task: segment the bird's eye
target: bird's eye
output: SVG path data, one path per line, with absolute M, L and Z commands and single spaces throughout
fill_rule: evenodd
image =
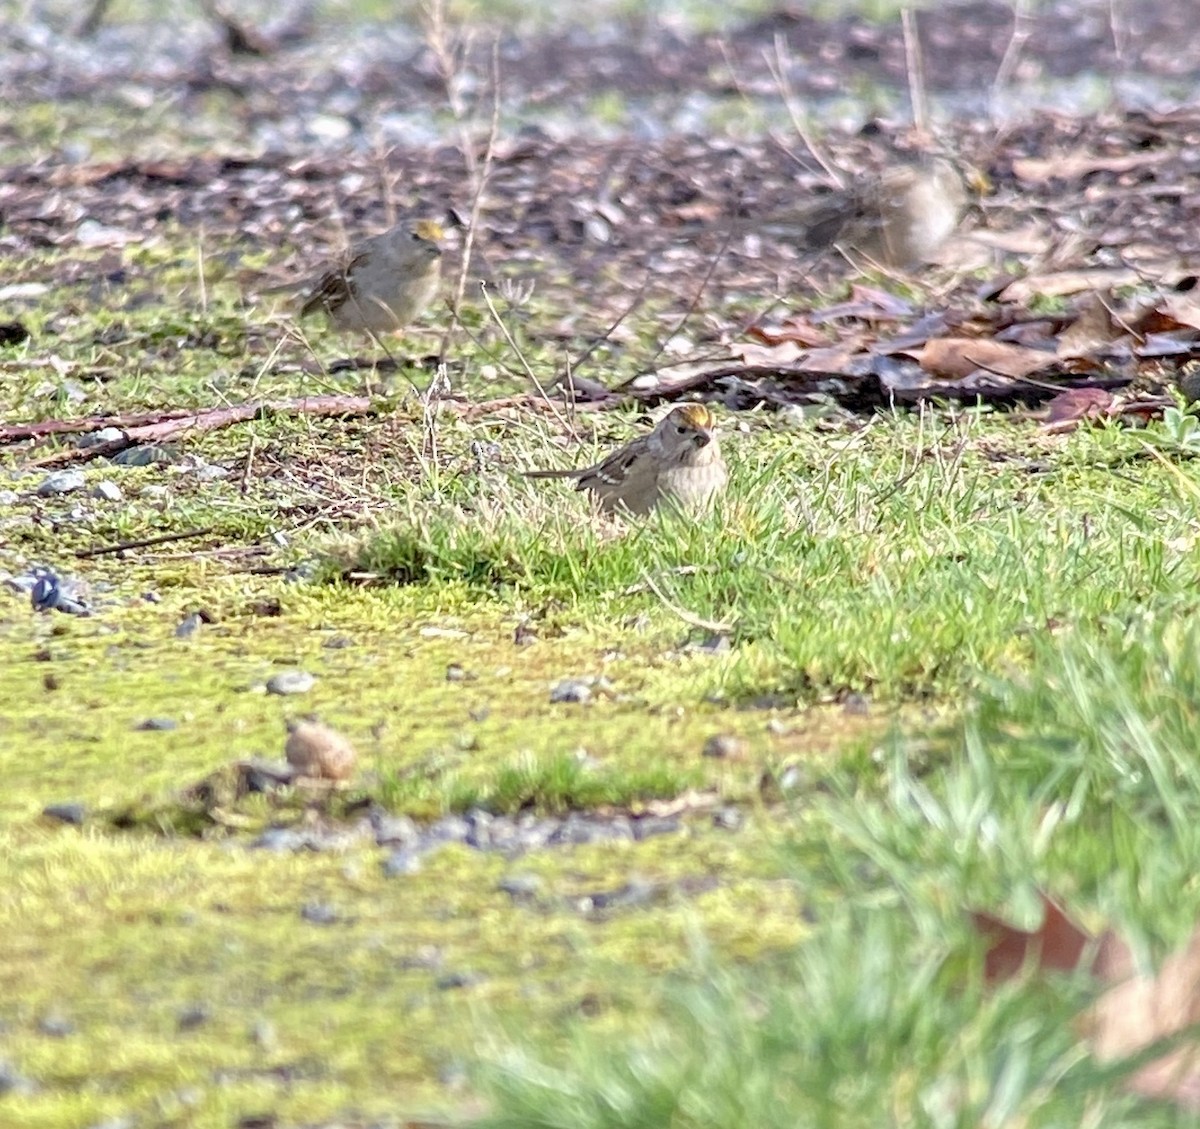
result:
M 682 435 L 686 433 L 687 429 L 686 425 L 682 424 L 677 424 L 675 429 L 678 434 Z

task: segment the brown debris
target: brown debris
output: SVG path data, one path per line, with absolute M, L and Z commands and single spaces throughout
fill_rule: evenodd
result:
M 357 753 L 347 739 L 331 727 L 313 719 L 288 721 L 287 726 L 288 734 L 285 746 L 286 761 L 303 777 L 338 782 L 347 780 L 353 773 L 357 760 Z

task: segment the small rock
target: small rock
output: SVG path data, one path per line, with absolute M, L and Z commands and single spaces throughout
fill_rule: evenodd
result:
M 340 920 L 340 916 L 334 908 L 326 903 L 309 903 L 302 906 L 300 913 L 302 920 L 315 924 L 324 925 L 336 924 Z
M 102 480 L 92 489 L 92 496 L 105 501 L 112 502 L 118 502 L 122 500 L 124 496 L 119 486 L 115 483 L 109 480 Z
M 30 593 L 31 606 L 37 611 L 46 612 L 57 610 L 63 613 L 86 616 L 92 613 L 85 599 L 86 586 L 78 579 L 58 576 L 49 569 L 37 568 L 34 572 L 34 578 Z
M 464 681 L 466 677 L 466 673 L 463 667 L 457 663 L 451 663 L 446 667 L 446 682 L 460 682 Z
M 482 981 L 483 977 L 477 973 L 466 971 L 448 973 L 438 978 L 435 982 L 436 988 L 441 991 L 453 990 L 470 987 Z
M 581 912 L 588 913 L 614 909 L 637 908 L 647 905 L 656 897 L 658 890 L 654 885 L 643 880 L 634 878 L 616 890 L 597 892 L 580 898 L 577 904 Z
M 251 848 L 265 850 L 278 853 L 296 852 L 310 849 L 311 841 L 310 837 L 305 833 L 292 828 L 269 828 L 250 843 Z
M 56 1013 L 51 1013 L 39 1019 L 37 1026 L 39 1032 L 49 1037 L 58 1038 L 64 1038 L 71 1035 L 75 1032 L 75 1025 L 63 1015 Z
M 656 836 L 676 833 L 682 829 L 682 821 L 676 816 L 643 816 L 633 822 L 632 827 L 634 839 L 639 841 Z
M 8 346 L 22 343 L 31 336 L 30 332 L 23 323 L 16 321 L 0 323 L 0 346 Z
M 265 1019 L 257 1019 L 251 1026 L 248 1034 L 251 1042 L 262 1050 L 270 1052 L 277 1048 L 278 1044 L 276 1029 L 270 1021 Z
M 702 756 L 720 759 L 738 759 L 745 753 L 745 743 L 737 736 L 730 734 L 717 734 L 708 738 L 703 747 Z
M 552 687 L 550 693 L 550 703 L 568 703 L 581 704 L 589 702 L 592 697 L 592 688 L 588 681 L 577 678 L 562 679 Z
M 108 427 L 96 431 L 83 434 L 78 437 L 75 445 L 79 448 L 86 448 L 123 439 L 126 434 L 118 427 Z
M 86 477 L 82 471 L 74 469 L 68 469 L 53 472 L 43 479 L 36 491 L 37 495 L 44 497 L 67 494 L 83 488 L 86 483 Z
M 167 718 L 147 718 L 138 723 L 135 727 L 135 730 L 142 731 L 170 731 L 178 728 L 178 722 L 173 719 Z
M 18 1095 L 34 1093 L 36 1089 L 35 1084 L 29 1079 L 19 1073 L 9 1061 L 0 1060 L 0 1097 L 10 1094 Z
M 128 467 L 135 467 L 173 463 L 176 458 L 175 453 L 168 448 L 155 444 L 144 444 L 129 447 L 113 455 L 110 459 L 111 464 Z
M 0 492 L 0 506 L 9 506 L 15 504 L 19 499 L 19 495 L 16 491 L 9 489 L 2 489 Z
M 689 646 L 690 650 L 706 654 L 721 655 L 728 653 L 732 648 L 728 634 L 713 634 L 701 641 Z
M 866 696 L 858 693 L 851 693 L 843 700 L 843 710 L 846 715 L 864 717 L 870 715 L 870 701 Z
M 497 890 L 508 895 L 514 901 L 522 901 L 530 899 L 537 895 L 543 885 L 541 879 L 534 875 L 520 874 L 507 876 L 498 883 Z
M 742 827 L 743 817 L 739 809 L 731 805 L 726 805 L 716 810 L 712 817 L 713 826 L 721 830 L 734 831 Z
M 538 638 L 536 630 L 527 623 L 523 622 L 518 624 L 514 631 L 513 642 L 515 646 L 527 646 L 537 642 Z
M 316 720 L 300 720 L 287 722 L 288 734 L 285 746 L 286 759 L 302 776 L 341 782 L 352 775 L 357 759 L 356 751 L 347 739 L 335 730 Z
M 369 820 L 375 835 L 375 841 L 378 846 L 399 845 L 407 847 L 415 846 L 421 840 L 421 833 L 414 821 L 406 816 L 391 816 L 378 809 L 371 809 Z
M 464 818 L 456 815 L 448 815 L 442 817 L 429 826 L 427 833 L 428 840 L 436 843 L 459 842 L 466 842 L 472 828 L 471 824 Z
M 181 1032 L 193 1030 L 207 1023 L 210 1018 L 210 1012 L 206 1005 L 200 1004 L 194 1004 L 179 1012 L 177 1018 L 177 1030 Z
M 312 689 L 316 680 L 314 676 L 308 672 L 297 670 L 291 670 L 277 673 L 266 680 L 266 689 L 268 693 L 279 695 L 294 695 L 306 693 Z
M 177 638 L 187 638 L 196 633 L 205 620 L 200 613 L 191 613 L 176 627 L 174 633 Z
M 417 852 L 404 847 L 395 851 L 387 858 L 381 866 L 386 877 L 394 877 L 416 873 L 422 868 L 421 855 Z
M 86 808 L 84 804 L 77 802 L 64 802 L 46 805 L 42 811 L 43 817 L 70 825 L 78 826 L 82 825 L 86 817 Z

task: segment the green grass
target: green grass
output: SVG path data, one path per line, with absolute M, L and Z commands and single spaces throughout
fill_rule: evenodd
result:
M 1074 1125 L 1085 1107 L 1100 1124 L 1163 1126 L 1190 1124 L 1190 1114 L 1125 1092 L 1130 1063 L 1098 1063 L 1080 1039 L 1078 1016 L 1100 988 L 1079 977 L 1019 980 L 990 992 L 982 989 L 981 941 L 968 930 L 966 910 L 982 906 L 1033 928 L 1039 888 L 1064 898 L 1094 929 L 1112 923 L 1151 964 L 1184 943 L 1200 915 L 1197 760 L 1194 755 L 1194 680 L 1200 672 L 1200 631 L 1171 624 L 1138 630 L 1118 641 L 1085 632 L 1053 649 L 1040 645 L 1027 678 L 994 686 L 958 733 L 938 741 L 953 754 L 919 779 L 911 771 L 915 737 L 895 741 L 878 788 L 847 772 L 815 812 L 792 823 L 784 871 L 808 899 L 814 930 L 792 955 L 738 969 L 706 952 L 668 991 L 653 1013 L 622 1039 L 572 1026 L 551 1041 L 513 1036 L 492 1045 L 478 1076 L 495 1107 L 479 1124 L 489 1129 L 530 1124 L 614 1129 L 639 1125 L 745 1126 L 1002 1125 Z
M 707 519 L 600 520 L 569 484 L 524 479 L 528 467 L 577 465 L 645 430 L 644 412 L 581 413 L 570 421 L 520 407 L 469 420 L 419 399 L 430 374 L 416 363 L 389 379 L 377 415 L 341 420 L 274 416 L 180 441 L 179 449 L 230 471 L 210 481 L 182 464 L 131 469 L 89 464 L 87 482 L 117 481 L 125 499 L 39 498 L 27 448 L 3 451 L 0 570 L 44 563 L 91 581 L 100 609 L 92 619 L 34 615 L 25 598 L 0 589 L 0 1053 L 32 1088 L 0 1095 L 0 1125 L 69 1129 L 115 1120 L 215 1129 L 268 1113 L 282 1126 L 385 1123 L 429 1112 L 498 1127 L 1175 1125 L 1185 1117 L 1124 1093 L 1119 1072 L 1092 1061 L 1074 1021 L 1095 987 L 1068 978 L 983 992 L 967 910 L 982 906 L 1030 925 L 1041 888 L 1060 896 L 1091 928 L 1112 922 L 1147 962 L 1179 947 L 1200 913 L 1200 769 L 1194 751 L 1200 684 L 1197 416 L 1176 412 L 1143 430 L 1115 426 L 1050 437 L 1028 419 L 954 407 L 794 420 L 766 412 L 722 413 L 731 491 Z M 251 208 L 201 248 L 195 232 L 162 223 L 154 244 L 115 252 L 55 246 L 7 266 L 15 280 L 52 282 L 51 292 L 13 303 L 34 339 L 4 350 L 4 421 L 360 390 L 363 374 L 327 371 L 352 346 L 313 326 L 300 333 L 243 285 L 306 260 L 263 235 Z M 370 803 L 423 822 L 450 812 L 682 812 L 677 833 L 504 857 L 452 846 L 391 877 L 368 834 L 330 851 L 280 855 L 247 846 L 264 826 L 351 827 Z M 614 258 L 581 303 L 575 262 L 540 245 L 537 291 L 505 316 L 532 369 L 548 378 L 611 321 L 611 290 L 630 281 Z M 29 108 L 10 132 L 21 162 L 84 135 L 93 158 L 220 146 L 240 120 L 218 95 L 178 137 L 97 104 Z M 234 795 L 236 761 L 282 755 L 286 719 L 312 710 L 347 735 L 361 754 L 357 778 L 340 794 Z M 451 352 L 454 393 L 472 401 L 526 388 L 509 346 L 474 302 Z M 637 374 L 691 295 L 651 295 L 591 363 L 612 386 Z M 205 536 L 118 556 L 75 556 L 120 540 L 203 528 Z M 267 696 L 262 683 L 285 667 L 314 673 L 316 686 L 298 700 Z M 47 822 L 42 807 L 67 800 L 86 807 L 82 829 Z M 434 314 L 395 352 L 421 358 L 437 340 Z M 597 687 L 588 703 L 552 701 L 552 687 L 570 677 Z M 643 885 L 654 897 L 596 913 L 598 898 Z M 715 304 L 692 320 L 707 335 L 738 314 Z M 209 620 L 192 639 L 175 638 L 176 625 L 199 608 Z M 147 18 L 132 0 L 113 19 Z M 119 263 L 121 284 L 92 283 Z M 497 272 L 533 270 L 520 255 Z M 705 755 L 714 736 L 732 755 Z M 624 102 L 596 103 L 618 120 Z

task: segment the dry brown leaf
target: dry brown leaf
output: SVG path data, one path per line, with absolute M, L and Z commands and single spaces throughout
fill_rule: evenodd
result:
M 1112 415 L 1117 398 L 1111 391 L 1097 388 L 1071 388 L 1053 397 L 1046 406 L 1047 412 L 1043 429 L 1057 433 L 1074 429 L 1065 425 L 1087 419 L 1107 418 Z
M 1038 971 L 1049 969 L 1068 972 L 1076 970 L 1085 956 L 1089 958 L 1088 970 L 1106 979 L 1131 966 L 1127 946 L 1108 930 L 1097 939 L 1070 919 L 1060 906 L 1043 893 L 1041 897 L 1043 908 L 1043 922 L 1036 931 L 1031 932 L 1019 929 L 987 913 L 975 912 L 971 916 L 976 930 L 991 942 L 985 957 L 985 977 L 990 984 L 1009 980 L 1026 968 Z
M 1133 976 L 1104 993 L 1084 1019 L 1097 1057 L 1103 1061 L 1129 1057 L 1161 1039 L 1177 1034 L 1200 1022 L 1200 929 L 1193 933 L 1186 948 L 1167 959 L 1156 975 Z M 1135 1092 L 1172 1101 L 1186 1109 L 1200 1111 L 1200 1046 L 1193 1038 L 1135 1072 L 1127 1084 Z
M 921 350 L 911 353 L 926 372 L 943 379 L 961 379 L 980 369 L 1003 376 L 1019 378 L 1055 364 L 1058 360 L 1054 354 L 984 338 L 947 337 L 927 341 Z
M 1125 268 L 1072 270 L 1029 276 L 1011 282 L 996 295 L 998 301 L 1026 304 L 1038 297 L 1064 296 L 1090 290 L 1103 290 L 1135 285 L 1143 278 L 1140 272 Z
M 1190 292 L 1169 294 L 1160 300 L 1154 307 L 1143 312 L 1135 324 L 1135 328 L 1140 332 L 1148 334 L 1170 332 L 1183 328 L 1192 329 L 1200 329 L 1200 296 Z
M 795 340 L 784 339 L 773 345 L 761 345 L 747 342 L 733 346 L 730 351 L 746 364 L 755 366 L 786 365 L 793 363 L 806 352 Z
M 1128 331 L 1125 327 L 1117 324 L 1113 317 L 1111 307 L 1112 298 L 1111 293 L 1097 291 L 1083 295 L 1078 304 L 1076 320 L 1059 336 L 1057 344 L 1058 357 L 1082 357 L 1094 355 L 1121 338 L 1127 336 Z
M 821 322 L 844 319 L 856 319 L 868 321 L 889 320 L 911 317 L 914 312 L 912 304 L 905 299 L 876 288 L 862 285 L 853 285 L 848 301 L 814 311 L 813 319 Z
M 1013 170 L 1016 176 L 1027 183 L 1039 183 L 1053 179 L 1075 180 L 1092 172 L 1101 171 L 1118 173 L 1163 163 L 1176 158 L 1170 151 L 1158 150 L 1103 156 L 1089 153 L 1085 149 L 1070 153 L 1050 157 L 1020 158 L 1013 161 Z
M 767 346 L 774 346 L 786 342 L 793 342 L 806 347 L 816 347 L 828 344 L 829 340 L 828 334 L 815 328 L 805 317 L 788 317 L 777 326 L 768 326 L 752 325 L 746 331 L 747 335 Z

